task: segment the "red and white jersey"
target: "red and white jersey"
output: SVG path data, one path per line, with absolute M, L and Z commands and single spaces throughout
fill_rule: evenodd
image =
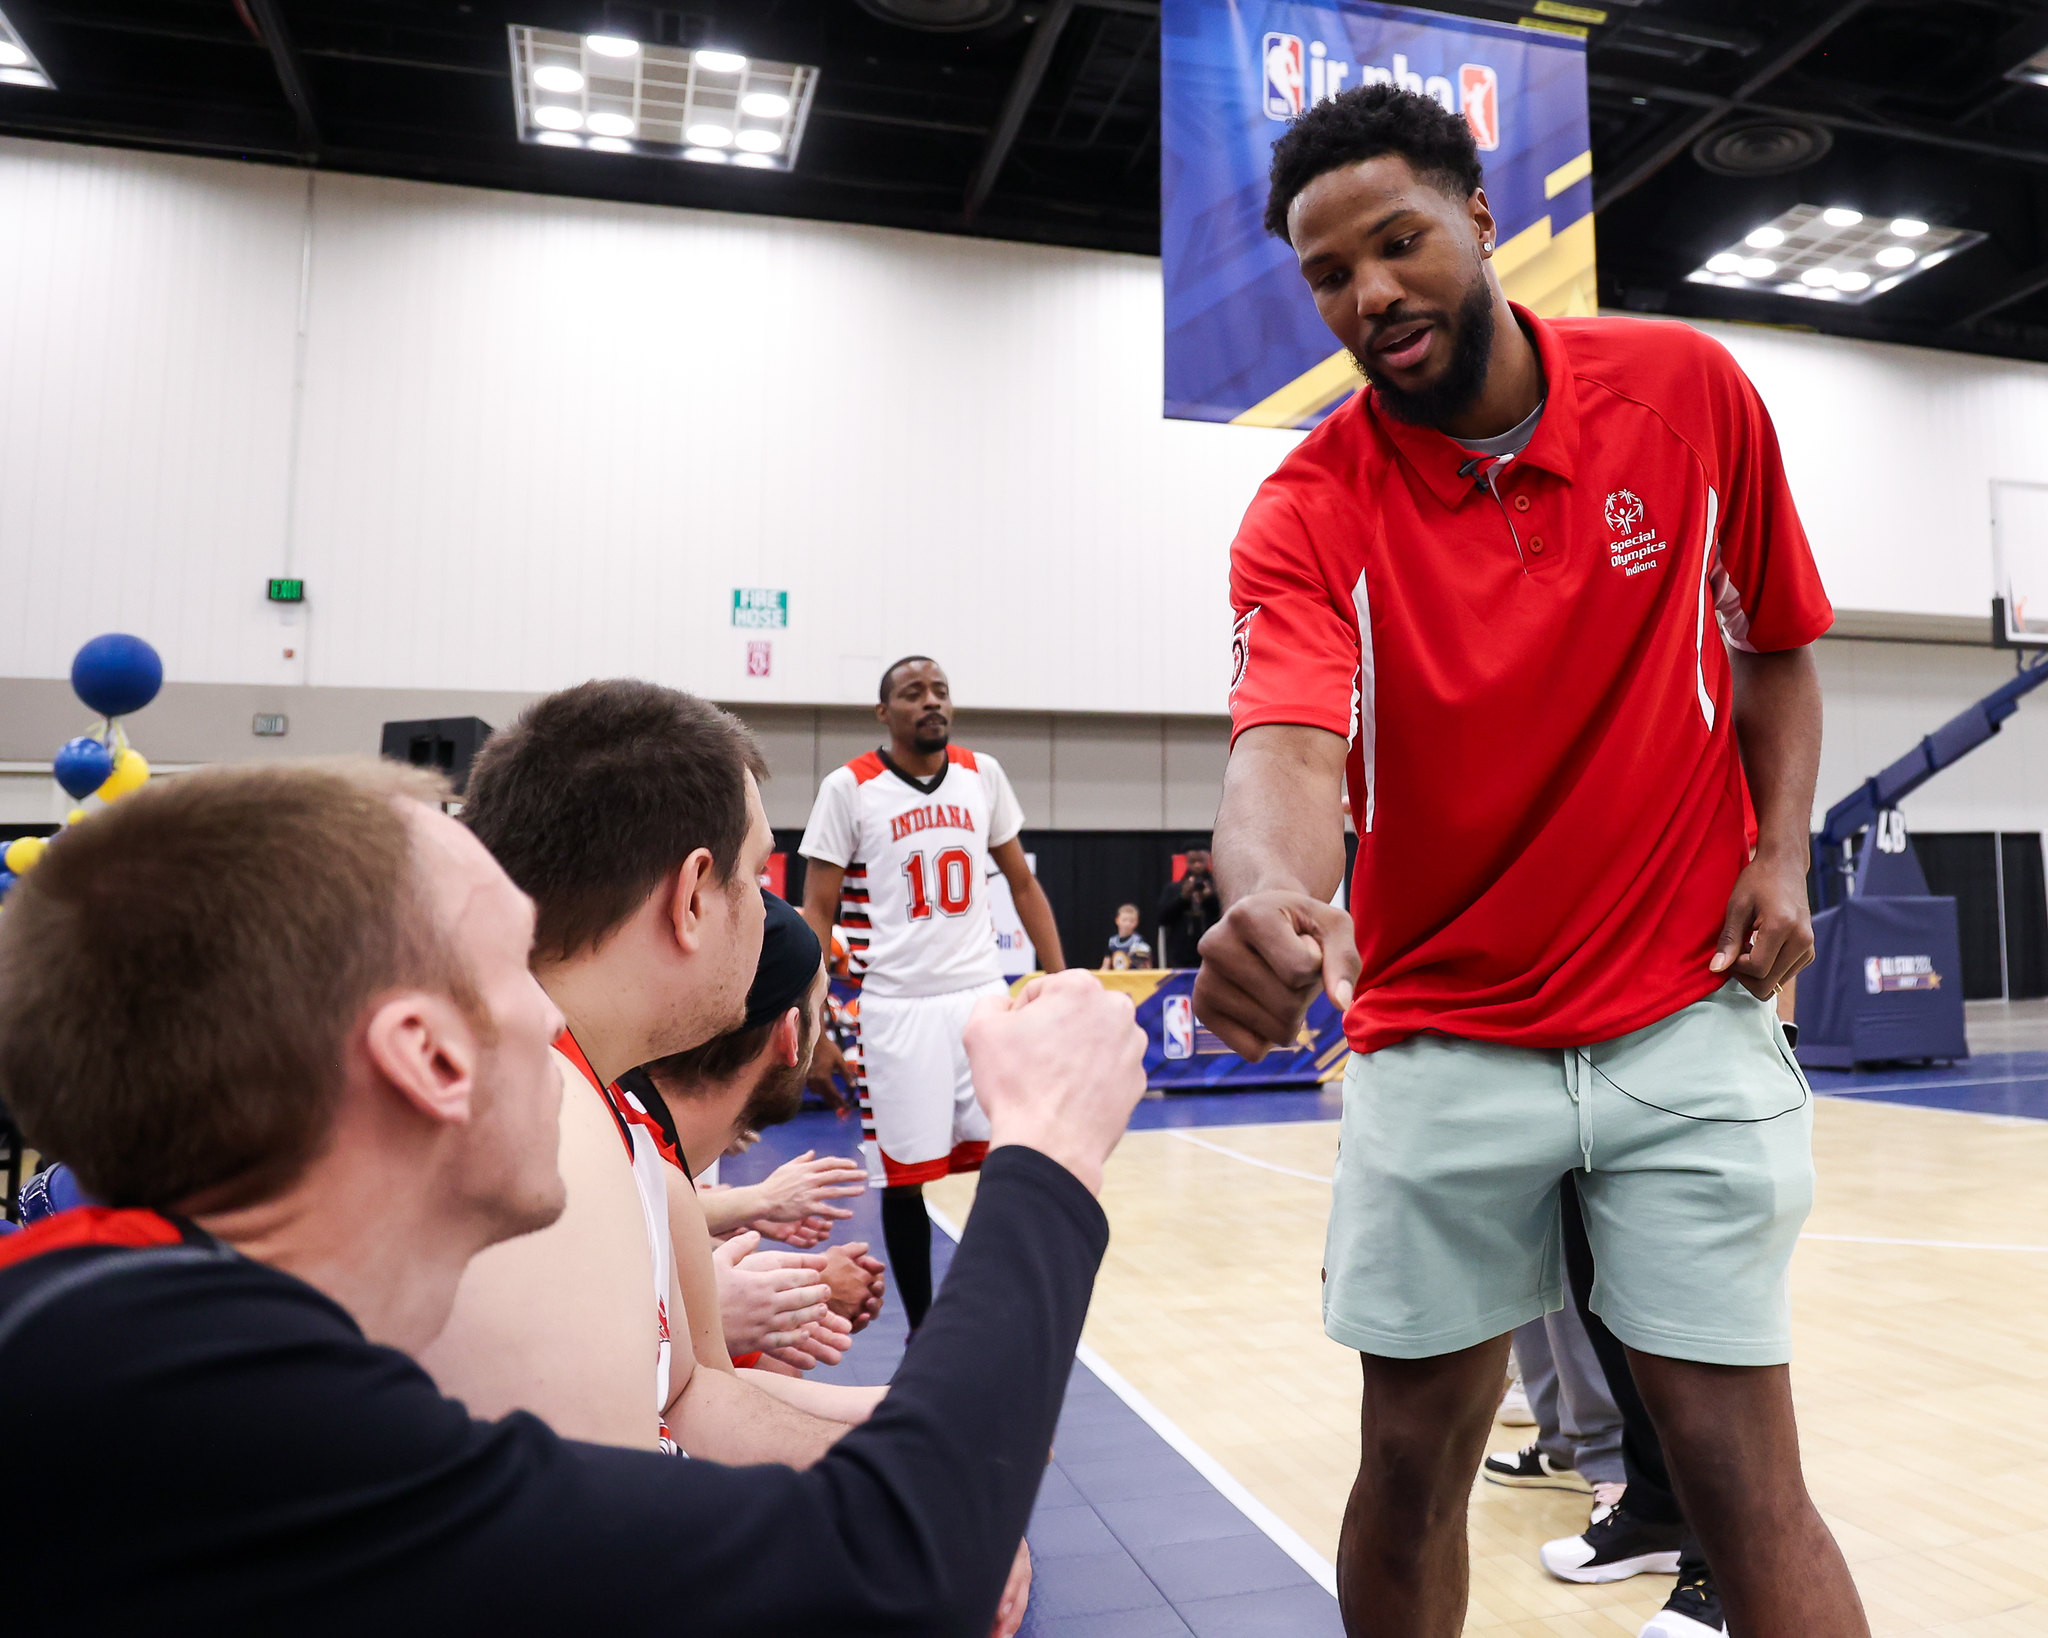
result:
M 892 768 L 878 752 L 869 752 L 829 774 L 822 783 L 799 851 L 805 858 L 845 867 L 842 921 L 848 932 L 850 975 L 860 979 L 866 994 L 887 997 L 930 996 L 963 990 L 1001 977 L 1001 964 L 984 886 L 989 850 L 1016 837 L 1024 818 L 1007 779 L 996 760 L 954 745 L 939 776 L 917 781 Z
M 670 1398 L 672 1342 L 668 1300 L 673 1271 L 673 1258 L 663 1166 L 665 1154 L 672 1155 L 660 1126 L 637 1099 L 614 1084 L 608 1088 L 600 1082 L 572 1033 L 565 1028 L 553 1046 L 565 1069 L 565 1085 L 573 1091 L 573 1077 L 580 1077 L 603 1099 L 618 1128 L 633 1172 L 651 1253 L 654 1305 L 655 1411 L 658 1447 L 671 1455 L 679 1452 L 663 1414 Z

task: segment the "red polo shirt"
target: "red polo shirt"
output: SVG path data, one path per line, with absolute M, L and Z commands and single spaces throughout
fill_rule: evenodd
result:
M 1543 1049 L 1588 1044 L 1645 1026 L 1712 991 L 1722 980 L 1708 971 L 1732 887 L 1753 846 L 1754 826 L 1732 726 L 1729 645 L 1759 652 L 1806 646 L 1833 620 L 1784 477 L 1773 426 L 1752 385 L 1721 346 L 1684 324 L 1611 319 L 1544 321 L 1515 309 L 1539 349 L 1547 391 L 1541 424 L 1524 453 L 1493 470 L 1494 493 L 1476 485 L 1468 452 L 1443 433 L 1396 422 L 1363 392 L 1324 421 L 1261 487 L 1233 544 L 1233 733 L 1264 724 L 1308 724 L 1349 738 L 1348 793 L 1360 840 L 1351 896 L 1362 968 L 1346 1034 L 1365 1052 L 1423 1030 Z

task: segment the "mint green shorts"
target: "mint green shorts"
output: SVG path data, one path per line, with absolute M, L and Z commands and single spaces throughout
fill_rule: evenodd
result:
M 1482 1343 L 1564 1304 L 1559 1181 L 1573 1171 L 1597 1270 L 1591 1305 L 1626 1344 L 1648 1354 L 1718 1364 L 1761 1367 L 1790 1360 L 1787 1266 L 1812 1200 L 1811 1095 L 1770 1005 L 1732 981 L 1708 997 L 1629 1035 L 1574 1050 L 1536 1050 L 1423 1034 L 1349 1061 L 1326 1253 L 1323 1320 L 1329 1337 L 1362 1353 L 1399 1358 L 1433 1357 Z

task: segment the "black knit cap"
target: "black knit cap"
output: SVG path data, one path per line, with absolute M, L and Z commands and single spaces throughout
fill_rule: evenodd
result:
M 747 1010 L 742 1028 L 753 1029 L 774 1021 L 790 1008 L 799 1005 L 818 974 L 823 952 L 814 933 L 795 908 L 776 894 L 762 890 L 766 911 L 761 954 L 747 998 Z

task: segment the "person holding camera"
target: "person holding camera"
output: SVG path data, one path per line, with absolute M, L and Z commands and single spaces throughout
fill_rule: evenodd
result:
M 1160 964 L 1168 968 L 1193 968 L 1201 966 L 1200 940 L 1221 917 L 1222 909 L 1213 878 L 1207 849 L 1192 849 L 1186 854 L 1185 874 L 1166 888 L 1156 912 L 1161 935 Z

